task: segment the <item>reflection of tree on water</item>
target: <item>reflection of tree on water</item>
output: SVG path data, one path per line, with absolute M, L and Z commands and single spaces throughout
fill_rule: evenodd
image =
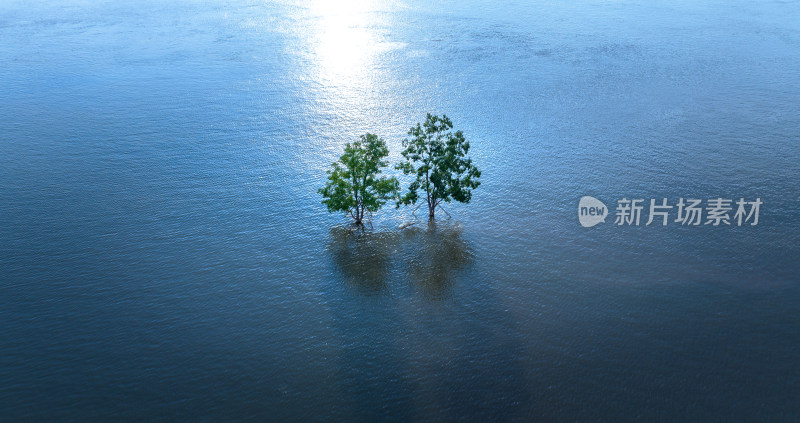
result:
M 370 231 L 353 232 L 344 228 L 334 228 L 331 232 L 331 241 L 328 246 L 335 265 L 349 283 L 364 293 L 378 293 L 386 288 L 389 266 L 393 263 L 402 271 L 402 275 L 426 296 L 433 298 L 441 298 L 446 296 L 453 285 L 457 272 L 471 262 L 472 257 L 467 244 L 462 238 L 460 226 L 447 223 L 428 222 L 426 229 L 412 228 L 404 230 Z
M 331 242 L 327 245 L 335 264 L 350 284 L 363 293 L 376 293 L 382 291 L 386 286 L 386 276 L 393 248 L 396 243 L 396 234 L 365 231 L 352 231 L 346 228 L 338 227 L 331 230 Z
M 403 267 L 404 272 L 414 285 L 418 289 L 427 296 L 433 298 L 441 298 L 447 295 L 454 283 L 456 274 L 472 260 L 472 256 L 467 244 L 461 236 L 461 226 L 429 221 L 425 230 L 419 229 L 408 231 L 404 234 L 404 247 L 409 253 Z

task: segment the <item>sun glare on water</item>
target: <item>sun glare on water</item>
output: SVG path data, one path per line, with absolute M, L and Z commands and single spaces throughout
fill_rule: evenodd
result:
M 313 36 L 311 37 L 312 49 L 323 82 L 336 85 L 349 85 L 361 82 L 369 78 L 371 71 L 376 65 L 376 58 L 380 53 L 403 46 L 399 43 L 393 43 L 381 39 L 379 17 L 377 12 L 379 4 L 373 1 L 361 1 L 333 2 L 321 0 L 310 4 L 310 12 L 316 19 Z

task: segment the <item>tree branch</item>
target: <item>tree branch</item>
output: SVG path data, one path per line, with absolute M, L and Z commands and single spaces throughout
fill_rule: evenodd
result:
M 437 206 L 444 212 L 448 215 L 448 221 L 451 217 L 451 216 L 442 206 L 437 203 Z

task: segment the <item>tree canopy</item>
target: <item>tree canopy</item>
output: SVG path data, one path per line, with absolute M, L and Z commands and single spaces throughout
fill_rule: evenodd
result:
M 422 193 L 429 212 L 429 218 L 434 218 L 436 208 L 442 202 L 449 202 L 453 200 L 464 203 L 469 203 L 473 190 L 479 186 L 481 172 L 473 164 L 471 158 L 466 157 L 470 147 L 461 130 L 452 132 L 453 124 L 445 114 L 440 117 L 428 113 L 424 123 L 418 123 L 407 132 L 410 138 L 403 141 L 402 162 L 395 167 L 407 175 L 416 175 L 407 193 L 399 199 L 397 206 L 416 203 Z
M 319 192 L 325 199 L 321 202 L 326 205 L 329 212 L 343 212 L 353 218 L 356 224 L 362 224 L 366 212 L 375 212 L 388 201 L 397 197 L 399 192 L 399 181 L 393 177 L 380 176 L 382 168 L 387 167 L 388 163 L 385 159 L 388 155 L 388 148 L 384 140 L 374 134 L 366 133 L 355 142 L 346 144 L 344 153 L 328 172 L 328 181 L 325 187 L 320 189 Z

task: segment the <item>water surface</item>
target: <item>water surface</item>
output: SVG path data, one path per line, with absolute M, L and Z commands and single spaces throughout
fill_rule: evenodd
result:
M 459 2 L 262 2 L 236 0 L 220 4 L 201 2 L 4 2 L 0 7 L 0 335 L 0 410 L 8 421 L 204 421 L 441 419 L 581 421 L 793 421 L 800 413 L 800 265 L 800 184 L 800 5 L 795 2 L 515 2 L 501 5 Z M 453 218 L 398 231 L 412 210 L 388 208 L 376 216 L 373 230 L 359 235 L 345 230 L 343 216 L 327 214 L 316 191 L 344 144 L 369 130 L 385 137 L 396 161 L 407 129 L 428 113 L 446 113 L 467 136 L 484 179 L 469 205 L 446 205 Z M 615 226 L 610 221 L 587 230 L 576 222 L 577 201 L 590 194 L 613 206 L 619 198 L 762 198 L 758 227 Z

